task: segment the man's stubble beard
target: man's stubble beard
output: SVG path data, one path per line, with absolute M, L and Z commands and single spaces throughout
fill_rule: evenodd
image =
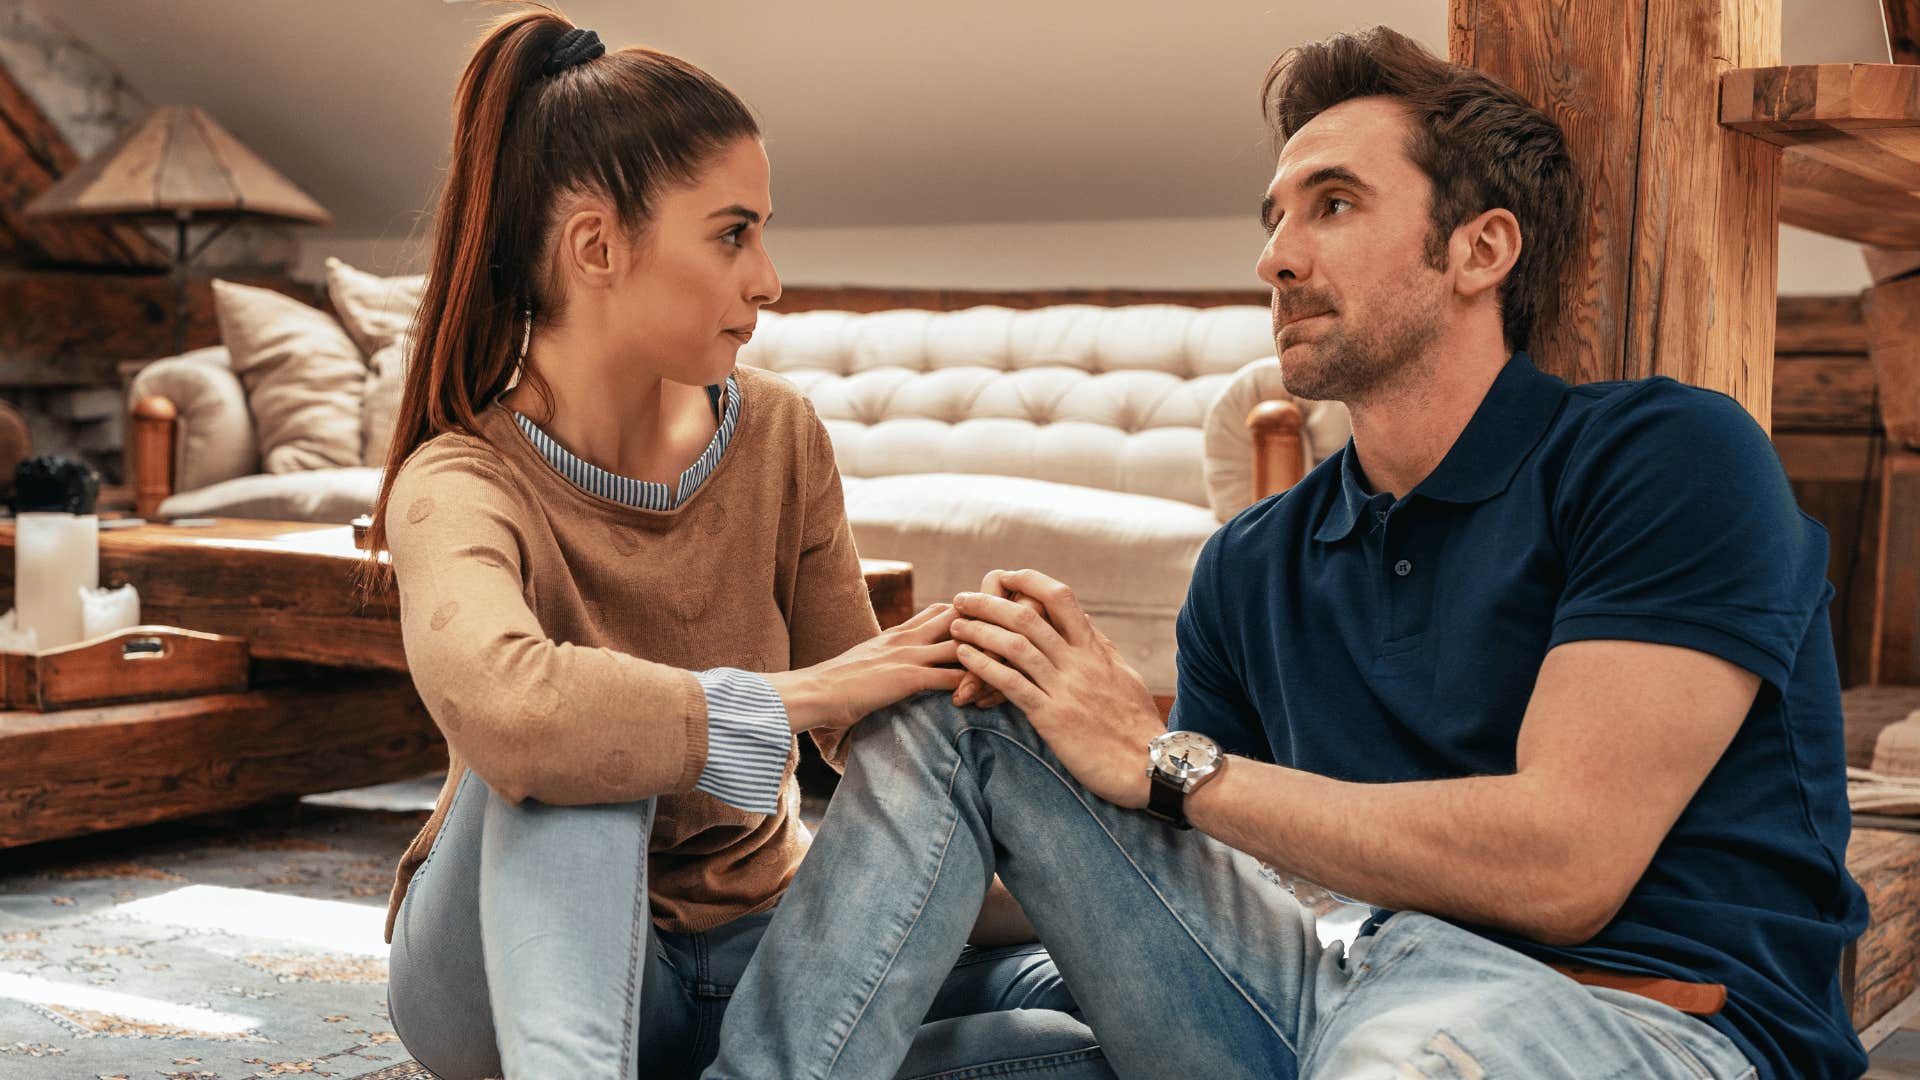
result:
M 1334 400 L 1355 406 L 1406 389 L 1400 384 L 1426 366 L 1428 351 L 1440 333 L 1439 299 L 1431 290 L 1431 281 L 1416 278 L 1402 290 L 1380 290 L 1379 296 L 1399 295 L 1418 302 L 1412 305 L 1389 300 L 1365 326 L 1358 325 L 1343 312 L 1318 338 L 1281 351 L 1282 381 L 1291 395 L 1310 400 Z M 1300 357 L 1303 350 L 1313 358 Z

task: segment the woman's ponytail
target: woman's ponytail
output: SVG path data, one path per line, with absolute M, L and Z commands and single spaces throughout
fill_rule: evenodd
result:
M 515 14 L 497 23 L 479 43 L 460 81 L 452 107 L 452 154 L 437 202 L 432 253 L 423 296 L 408 336 L 407 375 L 373 515 L 369 550 L 380 552 L 386 547 L 386 506 L 399 469 L 411 452 L 440 431 L 474 431 L 478 407 L 512 375 L 502 343 L 510 336 L 515 311 L 511 299 L 498 296 L 495 275 L 489 272 L 492 223 L 498 191 L 498 164 L 508 119 L 515 100 L 539 71 L 549 44 L 572 26 L 550 9 Z

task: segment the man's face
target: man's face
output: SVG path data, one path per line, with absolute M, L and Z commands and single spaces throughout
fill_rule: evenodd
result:
M 1449 275 L 1427 262 L 1432 184 L 1405 152 L 1412 121 L 1402 105 L 1388 97 L 1368 97 L 1340 103 L 1302 126 L 1284 145 L 1261 214 L 1270 237 L 1257 265 L 1258 276 L 1271 287 L 1275 341 L 1288 391 L 1308 399 L 1364 403 L 1419 366 L 1448 314 Z

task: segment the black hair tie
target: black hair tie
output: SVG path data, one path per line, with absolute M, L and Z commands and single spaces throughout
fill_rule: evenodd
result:
M 555 41 L 542 68 L 542 77 L 550 77 L 566 69 L 604 55 L 605 47 L 597 33 L 591 30 L 576 28 L 565 32 Z

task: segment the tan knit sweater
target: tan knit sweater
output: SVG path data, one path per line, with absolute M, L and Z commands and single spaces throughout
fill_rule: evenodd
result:
M 387 518 L 406 656 L 415 685 L 449 746 L 450 770 L 431 816 L 400 861 L 385 926 L 388 941 L 411 876 L 431 849 L 465 769 L 470 768 L 504 799 L 571 805 L 658 799 L 648 865 L 653 919 L 662 930 L 698 933 L 775 904 L 806 848 L 790 751 L 777 814 L 756 816 L 694 790 L 708 753 L 705 698 L 693 671 L 726 666 L 767 673 L 805 667 L 836 655 L 879 632 L 848 525 L 830 441 L 806 397 L 778 376 L 741 366 L 739 425 L 718 465 L 691 497 L 669 512 L 644 510 L 588 494 L 556 472 L 498 403 L 481 412 L 478 435 L 442 434 L 412 453 L 394 481 Z

